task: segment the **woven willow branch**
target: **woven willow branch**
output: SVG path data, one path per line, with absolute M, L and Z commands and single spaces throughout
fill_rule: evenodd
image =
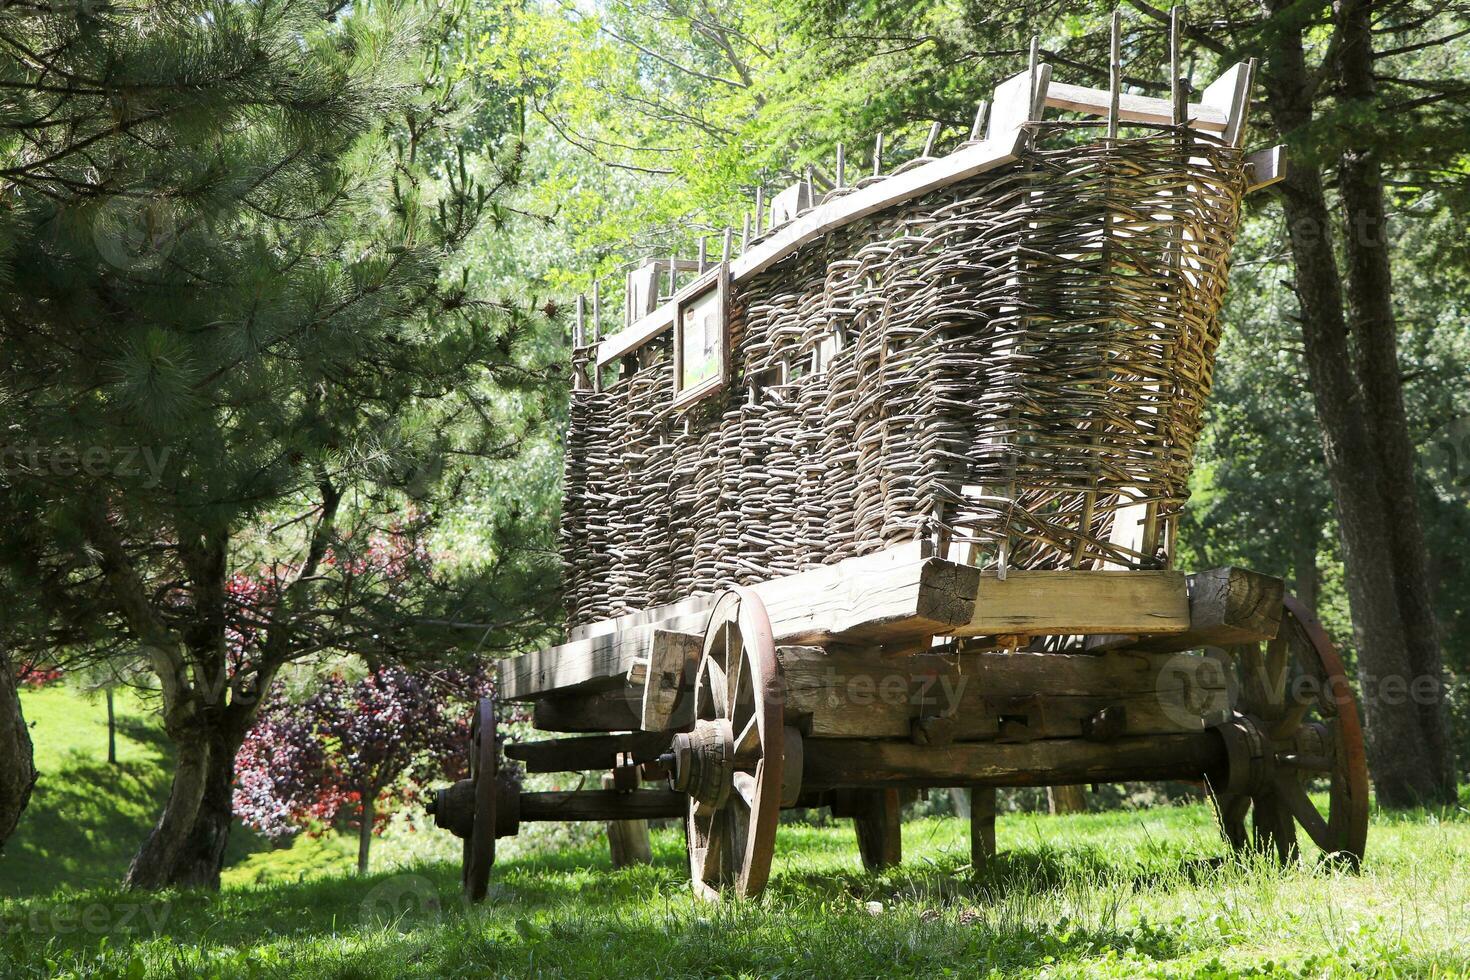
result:
M 568 438 L 563 544 L 570 620 L 576 625 L 692 594 L 832 562 L 925 535 L 951 555 L 991 568 L 1162 568 L 1169 563 L 1220 332 L 1218 317 L 1245 184 L 1240 151 L 1191 130 L 1159 126 L 1131 139 L 1094 139 L 1094 123 L 1046 123 L 1018 162 L 849 224 L 733 290 L 731 306 L 733 384 L 721 396 L 675 413 L 666 335 L 643 352 L 655 361 L 609 390 L 575 392 Z

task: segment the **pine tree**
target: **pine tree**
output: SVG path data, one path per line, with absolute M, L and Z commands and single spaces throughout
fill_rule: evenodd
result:
M 176 747 L 176 771 L 167 805 L 127 873 L 130 886 L 217 885 L 231 817 L 232 760 L 281 666 L 328 649 L 363 652 L 379 663 L 413 660 L 464 642 L 494 647 L 535 616 L 527 596 L 550 596 L 545 565 L 522 562 L 509 542 L 480 565 L 503 605 L 479 606 L 443 570 L 414 564 L 476 460 L 512 453 L 530 422 L 503 422 L 506 392 L 545 381 L 526 348 L 534 317 L 476 296 L 458 256 L 518 167 L 514 147 L 481 168 L 456 143 L 474 97 L 445 54 L 457 40 L 459 8 L 388 2 L 80 2 L 78 7 L 8 8 L 0 22 L 0 407 L 4 515 L 0 523 L 8 634 L 17 651 L 92 657 L 140 654 L 158 680 L 164 728 Z M 364 556 L 391 538 L 412 574 L 387 577 Z M 496 529 L 511 538 L 535 531 L 513 520 Z

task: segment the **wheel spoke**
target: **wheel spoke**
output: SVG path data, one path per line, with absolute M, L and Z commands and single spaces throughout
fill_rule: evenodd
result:
M 1284 864 L 1294 859 L 1298 853 L 1295 823 L 1290 809 L 1276 796 L 1268 793 L 1253 800 L 1253 820 L 1257 846 L 1264 852 L 1274 845 L 1277 859 Z
M 750 717 L 734 740 L 734 755 L 737 764 L 748 764 L 760 758 L 761 754 L 761 747 L 757 717 L 752 713 Z
M 1240 688 L 1241 708 L 1248 713 L 1264 714 L 1269 704 L 1268 687 L 1264 664 L 1259 646 L 1255 644 L 1246 644 L 1236 648 Z
M 1265 665 L 1265 683 L 1267 696 L 1271 705 L 1278 708 L 1285 705 L 1286 685 L 1288 676 L 1290 645 L 1288 636 L 1289 625 L 1283 622 L 1276 637 L 1268 642 Z
M 707 663 L 707 674 L 710 693 L 716 717 L 725 719 L 729 714 L 729 706 L 726 674 L 722 666 L 712 658 Z
M 1298 729 L 1313 706 L 1312 702 L 1294 702 L 1288 705 L 1285 711 L 1281 716 L 1272 726 L 1269 732 L 1269 737 L 1276 741 L 1288 740 Z
M 1328 825 L 1314 805 L 1300 782 L 1292 776 L 1283 774 L 1278 776 L 1274 782 L 1277 796 L 1318 847 L 1327 852 L 1337 850 L 1332 844 L 1332 837 Z
M 754 810 L 756 803 L 756 781 L 754 775 L 744 772 L 738 772 L 734 773 L 733 782 L 735 797 L 749 810 Z
M 728 647 L 725 665 L 727 674 L 726 687 L 726 694 L 728 709 L 728 716 L 733 718 L 738 699 L 739 689 L 743 675 L 748 672 L 745 670 L 743 643 L 734 642 Z M 738 627 L 732 625 L 727 631 L 727 640 L 739 639 Z

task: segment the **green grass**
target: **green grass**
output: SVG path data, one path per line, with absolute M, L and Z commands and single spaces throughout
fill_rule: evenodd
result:
M 682 838 L 675 830 L 655 833 L 655 865 L 612 872 L 602 842 L 564 833 L 555 848 L 517 839 L 496 867 L 490 900 L 478 909 L 461 906 L 455 866 L 441 862 L 360 879 L 348 876 L 141 898 L 103 889 L 0 904 L 0 975 L 397 977 L 402 976 L 876 976 L 880 975 L 1165 976 L 1454 976 L 1470 974 L 1470 822 L 1377 817 L 1368 862 L 1358 876 L 1305 865 L 1293 870 L 1222 862 L 1209 810 L 1198 805 L 1067 817 L 1015 815 L 1000 819 L 1002 858 L 990 872 L 976 876 L 967 865 L 967 827 L 953 818 L 929 818 L 904 825 L 905 866 L 877 876 L 861 872 L 849 826 L 782 825 L 773 881 L 761 900 L 706 905 L 691 898 L 683 865 Z
M 223 892 L 134 895 L 115 890 L 131 854 L 155 817 L 169 780 L 168 747 L 146 705 L 120 696 L 119 765 L 105 765 L 105 708 L 58 687 L 24 694 L 43 775 L 35 799 L 0 862 L 0 976 L 196 977 L 287 976 L 359 978 L 413 976 L 986 976 L 1470 976 L 1470 822 L 1464 815 L 1375 816 L 1368 861 L 1359 876 L 1316 867 L 1310 859 L 1294 870 L 1224 861 L 1209 808 L 1195 805 L 1072 816 L 1004 815 L 998 824 L 1002 859 L 979 876 L 968 867 L 968 829 L 956 818 L 925 818 L 904 825 L 904 867 L 875 876 L 862 872 L 849 825 L 783 824 L 772 883 L 759 901 L 703 905 L 690 896 L 680 833 L 656 831 L 654 865 L 612 872 L 596 827 L 543 825 L 501 845 L 488 903 L 468 909 L 458 900 L 457 840 L 402 819 L 375 845 L 372 876 L 353 877 L 354 843 L 343 837 L 298 838 L 291 847 L 272 850 L 237 828 Z
M 132 857 L 157 818 L 168 793 L 172 771 L 172 751 L 153 706 L 125 688 L 116 692 L 117 765 L 106 763 L 107 733 L 106 708 L 103 696 L 86 697 L 64 683 L 21 692 L 23 711 L 31 728 L 39 777 L 32 799 L 16 831 L 0 853 L 0 896 L 45 896 L 62 887 L 81 889 L 115 885 L 123 878 Z M 227 857 L 231 865 L 245 860 L 267 845 L 244 827 L 234 828 Z

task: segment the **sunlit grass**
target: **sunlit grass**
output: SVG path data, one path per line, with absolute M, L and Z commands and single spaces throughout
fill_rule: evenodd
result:
M 1007 815 L 999 823 L 1000 860 L 978 875 L 969 866 L 967 826 L 954 818 L 925 818 L 904 825 L 904 866 L 877 875 L 862 871 L 849 825 L 782 825 L 771 886 L 759 901 L 706 905 L 691 898 L 685 874 L 682 836 L 675 828 L 655 832 L 655 864 L 613 872 L 601 841 L 576 832 L 517 841 L 504 851 L 486 905 L 466 909 L 458 899 L 457 868 L 441 862 L 368 877 L 338 876 L 146 899 L 100 890 L 1 905 L 0 975 L 286 976 L 343 977 L 542 975 L 600 976 L 874 976 L 878 975 L 1217 976 L 1449 976 L 1470 973 L 1470 828 L 1458 815 L 1377 818 L 1368 863 L 1357 876 L 1308 862 L 1285 872 L 1265 862 L 1225 862 L 1208 808 L 1196 805 L 1075 816 Z

